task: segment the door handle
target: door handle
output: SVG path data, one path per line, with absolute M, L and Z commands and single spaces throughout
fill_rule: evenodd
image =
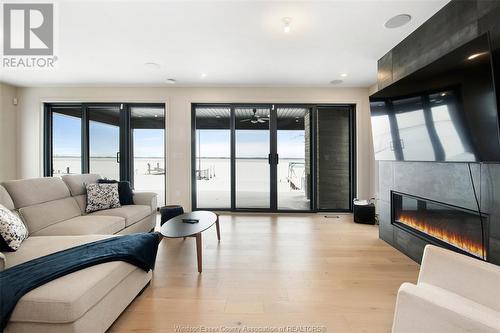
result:
M 279 154 L 276 154 L 276 163 L 278 166 L 279 162 Z
M 272 163 L 279 164 L 279 155 L 277 154 L 268 154 L 268 164 L 274 164 Z
M 116 155 L 116 162 L 119 163 L 120 163 L 120 152 L 117 152 Z

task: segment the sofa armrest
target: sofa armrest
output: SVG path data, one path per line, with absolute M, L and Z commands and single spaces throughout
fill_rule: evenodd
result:
M 392 332 L 397 333 L 420 332 L 458 333 L 473 332 L 498 332 L 500 329 L 500 313 L 440 288 L 424 284 L 420 285 L 415 285 L 408 283 L 404 283 L 400 288 L 398 292 Z
M 435 246 L 427 245 L 424 251 L 421 268 L 419 275 L 418 284 L 424 283 L 444 289 L 500 312 L 500 288 L 498 288 L 498 281 L 500 281 L 500 267 L 477 259 Z
M 147 205 L 151 207 L 151 212 L 156 211 L 157 207 L 157 194 L 152 192 L 134 192 L 133 200 L 135 205 Z
M 6 263 L 6 258 L 4 254 L 0 252 L 0 271 L 3 271 L 5 269 Z

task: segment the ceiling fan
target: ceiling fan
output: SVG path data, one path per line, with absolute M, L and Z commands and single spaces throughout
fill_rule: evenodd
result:
M 250 122 L 253 124 L 262 123 L 266 123 L 264 122 L 269 121 L 269 117 L 262 117 L 256 114 L 257 110 L 258 109 L 253 109 L 253 115 L 249 118 L 241 120 L 240 122 Z

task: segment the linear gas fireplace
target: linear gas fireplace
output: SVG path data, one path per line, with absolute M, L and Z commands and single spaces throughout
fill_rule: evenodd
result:
M 482 259 L 487 260 L 487 245 L 485 241 L 485 228 L 487 221 L 487 216 L 482 213 L 482 219 L 476 211 L 449 205 L 431 200 L 397 192 L 392 191 L 392 224 L 425 240 L 430 243 L 444 247 Z

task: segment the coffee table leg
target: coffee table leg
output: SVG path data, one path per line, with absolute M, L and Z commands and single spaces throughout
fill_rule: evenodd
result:
M 203 234 L 199 233 L 197 234 L 196 235 L 196 240 L 197 258 L 198 272 L 201 273 L 202 271 L 202 235 Z
M 217 234 L 217 238 L 220 242 L 221 237 L 220 239 L 220 230 L 219 221 L 219 217 L 217 214 L 216 227 Z

